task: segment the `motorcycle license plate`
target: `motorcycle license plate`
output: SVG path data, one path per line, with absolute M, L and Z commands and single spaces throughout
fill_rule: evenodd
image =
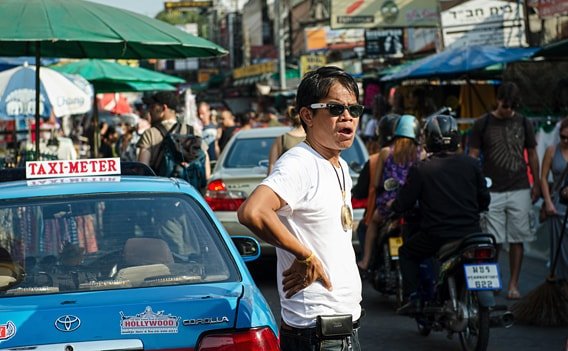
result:
M 403 241 L 402 237 L 390 237 L 389 240 L 389 252 L 392 258 L 398 258 L 398 252 L 403 243 Z
M 468 264 L 464 265 L 466 281 L 468 290 L 496 290 L 501 289 L 501 279 L 498 265 L 488 263 L 486 264 Z

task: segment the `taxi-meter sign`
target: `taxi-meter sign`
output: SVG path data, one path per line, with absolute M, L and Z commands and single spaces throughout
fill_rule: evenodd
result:
M 467 286 L 468 290 L 497 290 L 501 289 L 501 282 L 499 270 L 497 264 L 473 264 L 469 265 L 464 265 L 465 274 Z
M 113 175 L 120 175 L 121 171 L 120 164 L 120 158 L 103 158 L 99 159 L 62 160 L 38 161 L 32 161 L 26 162 L 26 179 L 72 177 L 92 176 Z

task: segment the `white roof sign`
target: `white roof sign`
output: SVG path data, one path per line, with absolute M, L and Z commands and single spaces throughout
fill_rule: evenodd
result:
M 121 173 L 120 162 L 120 158 L 101 158 L 99 159 L 60 160 L 40 161 L 32 161 L 26 162 L 26 179 L 52 178 L 65 177 L 93 176 L 116 175 Z

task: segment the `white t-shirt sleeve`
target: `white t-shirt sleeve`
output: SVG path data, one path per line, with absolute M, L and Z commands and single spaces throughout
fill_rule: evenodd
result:
M 310 168 L 306 168 L 305 157 L 302 159 L 301 152 L 305 150 L 295 149 L 285 153 L 277 160 L 271 173 L 261 184 L 269 187 L 286 202 L 290 213 L 300 204 L 310 188 L 310 184 L 311 180 L 308 176 Z M 287 213 L 286 207 L 280 210 Z

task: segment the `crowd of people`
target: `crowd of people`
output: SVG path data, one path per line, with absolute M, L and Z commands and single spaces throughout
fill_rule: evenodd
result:
M 495 108 L 475 121 L 466 151 L 454 116 L 438 112 L 422 88 L 413 90 L 407 105 L 397 90 L 391 90 L 386 98 L 379 93 L 374 99 L 370 117 L 361 122 L 367 109 L 360 104 L 359 90 L 354 78 L 341 69 L 328 66 L 306 73 L 298 88 L 295 105 L 282 114 L 270 107 L 259 113 L 249 111 L 235 116 L 230 109 L 215 110 L 205 101 L 197 102 L 197 122 L 180 132 L 198 135 L 207 161 L 205 175 L 210 175 L 209 162 L 217 159 L 233 135 L 239 130 L 287 125 L 291 130 L 275 140 L 270 151 L 267 177 L 246 200 L 237 212 L 239 220 L 261 238 L 277 248 L 277 271 L 282 313 L 280 341 L 282 350 L 311 350 L 314 345 L 322 345 L 322 324 L 349 321 L 348 326 L 328 349 L 342 345 L 359 350 L 358 330 L 361 313 L 361 279 L 377 254 L 373 250 L 379 228 L 387 217 L 419 208 L 417 231 L 407 238 L 399 251 L 406 304 L 398 311 L 403 315 L 417 308 L 413 300 L 419 263 L 436 252 L 444 243 L 474 232 L 483 231 L 495 235 L 498 254 L 505 245 L 508 249 L 510 273 L 504 294 L 507 299 L 517 300 L 522 297 L 521 276 L 525 245 L 536 239 L 533 204 L 543 197 L 543 221 L 550 227 L 552 253 L 562 246 L 557 272 L 560 279 L 568 279 L 568 247 L 559 241 L 566 207 L 560 196 L 568 183 L 568 120 L 560 122 L 558 143 L 547 148 L 541 164 L 536 149 L 537 143 L 532 123 L 517 111 L 520 104 L 520 90 L 514 82 L 504 82 L 497 90 Z M 152 166 L 157 164 L 165 134 L 177 125 L 181 105 L 176 93 L 160 92 L 146 98 L 137 125 L 100 125 L 100 147 L 96 148 L 96 134 L 91 127 L 86 134 L 99 157 L 119 157 L 125 161 L 140 161 Z M 364 219 L 357 230 L 361 232 L 362 250 L 356 255 L 351 243 L 352 222 L 351 191 L 353 186 L 348 166 L 339 154 L 351 146 L 357 133 L 365 139 L 370 157 L 359 178 L 368 182 L 363 188 L 368 204 Z M 339 318 L 328 322 L 321 316 L 331 316 Z M 491 178 L 491 187 L 487 186 L 486 177 Z
M 252 110 L 237 114 L 235 114 L 228 108 L 213 109 L 207 101 L 202 101 L 197 104 L 197 120 L 192 124 L 195 134 L 201 136 L 210 160 L 216 160 L 230 139 L 237 131 L 254 128 L 262 128 L 276 126 L 299 126 L 294 124 L 294 120 L 290 113 L 293 109 L 281 113 L 272 106 L 259 113 Z M 108 121 L 99 124 L 100 141 L 97 148 L 95 141 L 96 136 L 93 128 L 89 128 L 86 133 L 91 147 L 91 156 L 95 156 L 95 149 L 98 157 L 119 157 L 124 161 L 136 161 L 139 155 L 138 142 L 143 133 L 159 120 L 161 111 L 156 111 L 152 117 L 152 102 L 147 99 L 137 108 L 138 121 L 135 126 L 124 122 L 118 125 L 109 125 Z M 178 120 L 181 112 L 181 101 L 175 92 L 158 92 L 152 96 L 157 98 L 158 106 L 163 102 Z M 299 135 L 295 131 L 293 135 Z
M 534 205 L 542 195 L 543 203 L 541 220 L 551 234 L 551 254 L 555 253 L 561 231 L 565 206 L 560 202 L 559 190 L 565 178 L 568 156 L 561 156 L 566 152 L 568 140 L 568 123 L 565 119 L 559 123 L 559 142 L 547 148 L 542 163 L 536 151 L 535 129 L 529 119 L 518 112 L 521 94 L 517 85 L 512 82 L 504 82 L 497 90 L 495 108 L 475 121 L 467 145 L 460 145 L 461 152 L 467 151 L 469 156 L 480 161 L 484 175 L 492 180 L 492 185 L 490 189 L 491 201 L 487 211 L 482 212 L 482 230 L 496 236 L 499 253 L 504 246 L 508 249 L 510 268 L 510 279 L 506 286 L 505 298 L 512 300 L 521 299 L 520 279 L 524 254 L 526 245 L 535 240 L 538 226 L 535 222 Z M 392 162 L 396 148 L 391 144 L 402 136 L 396 132 L 398 121 L 393 123 L 393 119 L 409 118 L 404 111 L 410 111 L 422 131 L 428 116 L 436 116 L 436 108 L 424 94 L 424 89 L 418 88 L 413 91 L 413 100 L 405 110 L 403 98 L 394 99 L 397 93 L 391 92 L 388 101 L 380 94 L 374 99 L 373 114 L 361 132 L 366 138 L 370 153 L 369 169 L 373 175 L 369 189 L 370 199 L 362 230 L 367 234 L 359 236 L 364 243 L 362 256 L 358 263 L 363 275 L 368 267 L 373 253 L 369 251 L 373 246 L 381 216 L 388 215 L 392 209 L 385 204 L 390 192 L 384 188 L 384 181 L 394 176 L 401 185 L 405 183 L 410 166 L 418 164 L 426 155 L 414 158 L 410 164 Z M 568 277 L 564 271 L 568 265 L 568 245 L 560 251 L 558 271 L 564 280 Z M 409 132 L 405 139 L 414 140 L 425 146 Z M 385 163 L 391 167 L 385 173 Z M 398 113 L 392 113 L 396 105 Z M 390 139 L 385 142 L 385 133 Z M 379 135 L 373 134 L 373 128 Z M 388 125 L 390 130 L 383 130 Z
M 308 73 L 299 86 L 296 107 L 307 138 L 280 156 L 269 175 L 239 209 L 239 220 L 261 238 L 277 247 L 278 267 L 277 271 L 282 310 L 281 339 L 283 350 L 312 349 L 313 345 L 322 345 L 320 313 L 340 317 L 348 313 L 353 324 L 334 347 L 347 345 L 357 351 L 361 293 L 361 285 L 352 279 L 353 268 L 363 274 L 378 253 L 373 251 L 378 226 L 392 213 L 403 216 L 409 211 L 418 211 L 416 231 L 407 233 L 399 252 L 405 302 L 397 313 L 412 315 L 420 308 L 417 302 L 418 267 L 425 258 L 432 257 L 443 244 L 477 232 L 491 233 L 495 238 L 497 255 L 507 246 L 510 264 L 509 281 L 503 286 L 505 299 L 517 300 L 522 297 L 521 275 L 525 246 L 536 239 L 533 205 L 543 195 L 544 212 L 550 219 L 551 255 L 561 246 L 556 275 L 561 280 L 567 280 L 568 256 L 566 246 L 560 241 L 565 210 L 560 194 L 568 196 L 567 179 L 568 121 L 560 122 L 560 142 L 547 149 L 542 166 L 535 150 L 536 142 L 532 124 L 517 111 L 521 95 L 515 83 L 505 82 L 498 88 L 495 108 L 475 121 L 467 153 L 455 117 L 435 110 L 420 89 L 413 93 L 412 114 L 408 114 L 394 93 L 387 100 L 378 95 L 373 117 L 358 130 L 358 125 L 364 109 L 358 104 L 358 91 L 343 71 L 327 67 Z M 364 222 L 363 249 L 357 262 L 350 244 L 342 239 L 352 214 L 346 207 L 345 189 L 350 185 L 340 174 L 345 167 L 339 153 L 353 142 L 351 130 L 368 133 L 369 161 L 364 168 L 370 175 L 360 175 L 360 179 L 368 179 L 368 206 Z M 553 174 L 554 185 L 548 185 L 549 172 Z M 334 192 L 338 187 L 340 197 Z

